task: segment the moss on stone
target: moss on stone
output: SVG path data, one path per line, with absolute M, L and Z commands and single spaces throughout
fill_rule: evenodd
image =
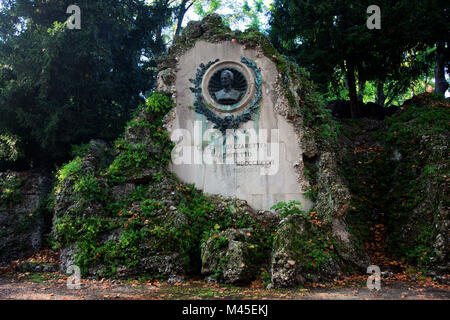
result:
M 366 243 L 370 243 L 374 237 L 375 224 L 385 224 L 387 234 L 386 243 L 387 254 L 392 258 L 402 260 L 422 268 L 448 270 L 448 259 L 449 249 L 447 244 L 449 237 L 447 224 L 449 220 L 448 211 L 448 178 L 449 166 L 446 151 L 448 147 L 449 135 L 448 124 L 450 120 L 447 101 L 430 94 L 423 94 L 405 102 L 400 111 L 375 126 L 368 120 L 348 121 L 344 122 L 345 128 L 342 132 L 349 139 L 357 139 L 362 134 L 370 137 L 368 144 L 355 152 L 352 145 L 350 149 L 341 144 L 344 154 L 342 164 L 342 172 L 348 182 L 353 196 L 347 220 L 354 235 Z M 367 127 L 372 127 L 372 132 L 368 133 Z

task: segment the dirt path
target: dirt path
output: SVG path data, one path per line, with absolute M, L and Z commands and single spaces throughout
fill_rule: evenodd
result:
M 251 287 L 243 287 L 225 286 L 192 280 L 185 283 L 168 284 L 156 281 L 140 282 L 136 281 L 95 281 L 82 279 L 80 290 L 71 290 L 67 288 L 66 279 L 63 275 L 56 273 L 47 273 L 45 274 L 24 274 L 4 275 L 0 277 L 0 299 L 5 300 L 139 300 L 176 300 L 181 299 L 206 300 L 225 299 L 223 300 L 244 299 L 253 300 L 257 299 L 286 300 L 359 299 L 363 300 L 422 299 L 426 300 L 431 299 L 450 300 L 450 286 L 427 281 L 415 281 L 394 279 L 382 281 L 382 286 L 380 292 L 370 292 L 365 285 L 364 277 L 355 278 L 351 281 L 342 284 L 341 280 L 329 285 L 314 285 L 309 287 L 293 289 L 264 289 L 260 283 L 253 283 Z

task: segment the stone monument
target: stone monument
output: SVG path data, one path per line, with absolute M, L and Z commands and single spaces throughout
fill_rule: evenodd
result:
M 281 77 L 274 62 L 264 54 L 262 49 L 257 47 L 249 48 L 233 39 L 214 42 L 200 39 L 191 48 L 176 56 L 176 65 L 161 71 L 158 77 L 158 91 L 171 92 L 177 107 L 166 117 L 166 127 L 171 135 L 171 139 L 176 145 L 172 153 L 171 169 L 183 182 L 193 184 L 198 188 L 209 194 L 216 194 L 246 200 L 255 210 L 268 210 L 278 202 L 300 201 L 306 211 L 312 204 L 305 196 L 306 189 L 309 185 L 303 175 L 303 153 L 300 132 L 290 123 L 285 115 L 287 100 L 281 87 Z

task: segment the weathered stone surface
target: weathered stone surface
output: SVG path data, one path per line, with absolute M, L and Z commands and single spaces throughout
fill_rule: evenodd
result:
M 172 115 L 167 120 L 166 126 L 171 133 L 181 129 L 187 130 L 191 134 L 191 139 L 176 140 L 178 147 L 187 147 L 193 150 L 199 147 L 204 150 L 213 145 L 199 141 L 194 141 L 197 128 L 196 121 L 201 122 L 199 135 L 212 128 L 213 124 L 190 108 L 194 103 L 194 97 L 190 89 L 192 85 L 189 80 L 194 78 L 200 64 L 217 59 L 221 61 L 232 61 L 240 63 L 241 55 L 254 61 L 262 73 L 262 98 L 259 114 L 255 119 L 241 124 L 240 129 L 245 130 L 267 130 L 268 139 L 259 143 L 277 143 L 279 150 L 273 149 L 275 163 L 271 174 L 265 175 L 261 173 L 261 166 L 240 166 L 236 164 L 222 164 L 218 163 L 206 164 L 201 161 L 200 165 L 193 157 L 190 164 L 172 164 L 171 169 L 182 181 L 195 184 L 198 188 L 210 194 L 217 194 L 246 200 L 256 210 L 269 210 L 276 202 L 294 200 L 301 201 L 306 209 L 311 207 L 311 202 L 304 196 L 308 182 L 303 178 L 302 151 L 302 145 L 301 138 L 281 110 L 286 110 L 280 105 L 288 103 L 283 93 L 275 88 L 280 86 L 277 66 L 259 49 L 246 47 L 233 41 L 209 42 L 198 40 L 194 47 L 178 58 L 176 78 L 175 82 L 176 92 L 170 92 L 175 98 L 177 106 Z M 270 135 L 273 128 L 278 130 L 278 137 Z M 180 139 L 177 135 L 174 139 Z
M 319 161 L 319 189 L 316 204 L 316 208 L 318 212 L 331 219 L 332 223 L 332 232 L 336 240 L 339 244 L 338 248 L 339 254 L 350 266 L 362 270 L 370 264 L 369 258 L 362 246 L 354 236 L 350 234 L 344 221 L 345 215 L 349 206 L 351 197 L 347 187 L 342 180 L 338 171 L 336 161 L 336 155 L 330 152 L 325 152 L 321 154 Z
M 259 223 L 268 233 L 273 231 L 272 229 L 278 225 L 281 220 L 281 219 L 280 215 L 273 211 L 265 210 L 267 211 L 260 211 L 252 213 L 251 214 L 252 210 L 250 213 L 255 220 L 259 222 Z
M 80 195 L 74 190 L 75 180 L 71 179 L 66 179 L 61 182 L 59 189 L 55 193 L 54 211 L 53 224 L 57 215 L 61 215 L 72 212 L 84 216 L 100 215 L 104 214 L 105 209 L 102 203 L 90 201 L 87 205 L 84 201 L 80 201 Z M 100 167 L 107 166 L 112 159 L 108 143 L 101 140 L 91 140 L 86 154 L 82 159 L 82 174 L 93 174 Z M 106 189 L 107 185 L 105 179 L 98 179 L 100 185 L 102 189 Z M 53 234 L 54 232 L 54 225 L 53 227 Z
M 126 183 L 121 185 L 115 186 L 111 188 L 111 193 L 113 197 L 116 201 L 125 198 L 131 191 L 135 190 L 136 186 L 134 184 L 130 183 Z
M 108 143 L 102 140 L 91 140 L 89 143 L 89 149 L 88 153 L 89 157 L 90 158 L 94 161 L 100 161 L 103 159 L 110 157 L 109 151 L 110 147 Z
M 88 150 L 86 155 L 83 159 L 82 165 L 84 172 L 94 172 L 95 168 L 102 166 L 106 166 L 113 159 L 110 152 L 110 148 L 109 144 L 102 140 L 91 140 L 89 143 Z
M 186 266 L 182 256 L 177 252 L 179 249 L 179 243 L 174 239 L 166 237 L 162 238 L 157 236 L 150 236 L 144 241 L 137 246 L 140 256 L 133 267 L 123 265 L 118 267 L 116 273 L 115 278 L 128 278 L 137 277 L 143 274 L 150 274 L 159 278 L 163 278 L 171 283 L 184 281 L 186 278 Z M 158 228 L 173 228 L 177 230 L 186 226 L 189 222 L 185 215 L 175 210 L 167 213 L 163 213 L 158 217 L 150 223 Z M 60 250 L 60 271 L 65 272 L 70 265 L 76 265 L 77 247 L 76 242 Z M 108 242 L 112 242 L 119 241 L 123 230 L 120 228 L 104 234 L 97 245 L 103 245 Z M 97 277 L 102 276 L 104 267 L 100 264 L 89 268 L 87 275 Z M 133 206 L 129 210 L 137 207 Z
M 312 227 L 305 217 L 298 214 L 294 214 L 282 220 L 276 232 L 276 236 L 274 240 L 273 251 L 271 265 L 271 287 L 291 287 L 303 284 L 308 281 L 313 282 L 335 279 L 340 273 L 341 269 L 338 258 L 327 255 L 326 261 L 314 261 L 310 254 L 310 251 L 317 250 L 321 251 L 332 250 L 328 248 L 313 247 L 312 241 L 314 234 L 311 229 Z M 323 230 L 322 236 L 327 237 L 327 230 Z
M 437 210 L 434 223 L 437 231 L 437 235 L 433 246 L 436 256 L 431 262 L 437 270 L 443 273 L 450 273 L 450 205 L 448 196 L 450 192 L 450 184 L 448 178 L 444 182 L 435 175 L 427 180 L 425 193 L 427 196 L 427 202 L 437 204 Z M 448 157 L 448 136 L 440 135 L 432 138 L 423 136 L 421 144 L 428 147 L 431 151 L 431 155 L 428 163 L 438 169 L 448 170 L 449 166 Z
M 304 219 L 293 216 L 288 219 L 283 221 L 277 231 L 277 238 L 275 239 L 272 256 L 271 267 L 271 282 L 270 287 L 285 287 L 294 286 L 305 282 L 305 280 L 301 273 L 301 265 L 297 262 L 295 257 L 296 253 L 296 248 L 291 248 L 293 239 L 296 237 L 296 234 L 300 234 L 305 232 Z
M 34 172 L 8 172 L 0 173 L 0 181 L 21 181 L 13 192 L 17 192 L 17 197 L 9 202 L 7 199 L 0 199 L 0 266 L 5 265 L 14 260 L 29 256 L 41 249 L 43 245 L 43 237 L 45 233 L 49 231 L 48 219 L 43 211 L 39 210 L 41 203 L 48 192 L 50 187 L 50 178 L 45 174 Z
M 75 265 L 76 247 L 76 243 L 74 243 L 61 249 L 59 259 L 60 257 L 60 266 L 59 271 L 63 273 L 67 272 L 69 266 L 74 265 Z
M 142 271 L 152 274 L 157 275 L 164 276 L 170 284 L 171 283 L 182 282 L 186 280 L 185 269 L 181 257 L 176 253 L 165 255 L 156 255 L 150 256 L 143 258 L 140 262 Z
M 249 243 L 249 239 L 254 231 L 251 228 L 245 229 L 231 229 L 221 232 L 213 237 L 209 238 L 206 242 L 202 244 L 202 251 L 201 255 L 202 261 L 202 269 L 201 271 L 203 275 L 209 275 L 210 280 L 233 284 L 238 284 L 247 283 L 253 279 L 258 266 L 255 264 L 254 249 Z
M 338 174 L 335 159 L 330 151 L 321 154 L 319 162 L 319 189 L 318 198 L 316 204 L 316 209 L 331 217 L 338 218 L 343 217 L 349 205 L 350 197 L 350 193 Z
M 313 147 L 311 157 L 318 156 L 316 163 L 318 169 L 317 174 L 318 193 L 315 203 L 315 211 L 327 222 L 319 229 L 303 216 L 296 214 L 282 220 L 277 230 L 274 242 L 271 266 L 272 278 L 272 287 L 290 287 L 310 281 L 328 281 L 350 271 L 364 271 L 371 262 L 362 244 L 349 232 L 344 220 L 351 198 L 347 187 L 341 178 L 336 163 L 337 155 L 331 150 L 319 151 Z M 325 261 L 321 261 L 320 268 L 313 267 L 320 263 L 308 255 L 314 251 L 318 253 L 329 251 L 329 257 L 325 257 Z M 333 248 L 323 247 L 313 242 L 318 237 L 332 239 Z
M 442 274 L 446 274 L 450 272 L 450 207 L 448 195 L 450 191 L 449 184 L 449 179 L 442 179 L 440 175 L 430 174 L 424 178 L 422 191 L 423 199 L 412 211 L 405 222 L 401 226 L 400 239 L 399 244 L 403 247 L 409 248 L 413 247 L 416 240 L 423 232 L 425 226 L 430 226 L 434 236 L 430 248 L 435 252 L 429 253 L 431 256 L 429 263 L 422 265 L 432 271 Z M 437 172 L 448 172 L 449 165 L 448 158 L 448 145 L 449 137 L 442 134 L 433 136 L 421 136 L 420 146 L 421 152 L 428 155 L 426 163 L 423 167 L 433 168 Z
M 157 84 L 156 91 L 159 92 L 173 92 L 175 89 L 174 85 L 175 77 L 175 73 L 173 69 L 171 68 L 167 68 L 158 73 L 157 78 Z
M 203 35 L 204 31 L 202 27 L 202 22 L 200 21 L 189 21 L 185 29 L 183 31 L 183 36 L 188 39 L 194 39 L 198 38 Z
M 349 213 L 345 220 L 352 227 L 354 235 L 362 239 L 371 257 L 371 264 L 381 265 L 382 269 L 398 272 L 395 265 L 385 263 L 391 258 L 398 260 L 403 259 L 423 270 L 430 270 L 430 276 L 449 272 L 449 228 L 448 179 L 443 179 L 448 171 L 448 132 L 445 128 L 445 117 L 432 115 L 446 114 L 448 103 L 425 93 L 405 102 L 398 113 L 383 122 L 371 119 L 351 120 L 341 120 L 342 130 L 338 140 L 343 172 L 354 196 Z M 343 228 L 342 219 L 333 222 L 337 231 Z M 351 250 L 346 253 L 357 253 Z
M 161 146 L 155 143 L 153 137 L 154 132 L 147 126 L 131 126 L 126 129 L 125 138 L 127 142 L 134 146 L 141 144 L 145 145 L 146 151 L 151 154 L 157 154 L 162 152 Z M 146 121 L 152 121 L 151 117 L 145 117 L 145 113 L 138 118 L 141 122 L 143 118 Z

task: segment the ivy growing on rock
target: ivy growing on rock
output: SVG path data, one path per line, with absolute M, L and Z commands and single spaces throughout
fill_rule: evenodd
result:
M 250 227 L 254 230 L 253 245 L 257 264 L 267 259 L 271 244 L 265 229 L 257 220 L 246 204 L 236 200 L 207 196 L 191 186 L 180 182 L 168 172 L 167 165 L 170 159 L 170 151 L 173 147 L 162 125 L 163 116 L 173 107 L 173 102 L 165 95 L 153 94 L 128 123 L 125 134 L 115 142 L 113 150 L 104 153 L 91 151 L 100 148 L 96 145 L 86 148 L 84 156 L 79 156 L 58 170 L 58 183 L 55 188 L 54 208 L 56 217 L 53 230 L 54 247 L 68 248 L 72 246 L 75 263 L 80 266 L 84 275 L 116 277 L 126 277 L 145 274 L 155 277 L 183 278 L 189 272 L 201 272 L 201 244 L 216 236 L 217 231 Z M 102 157 L 107 157 L 110 152 L 116 155 L 110 164 L 105 166 Z

